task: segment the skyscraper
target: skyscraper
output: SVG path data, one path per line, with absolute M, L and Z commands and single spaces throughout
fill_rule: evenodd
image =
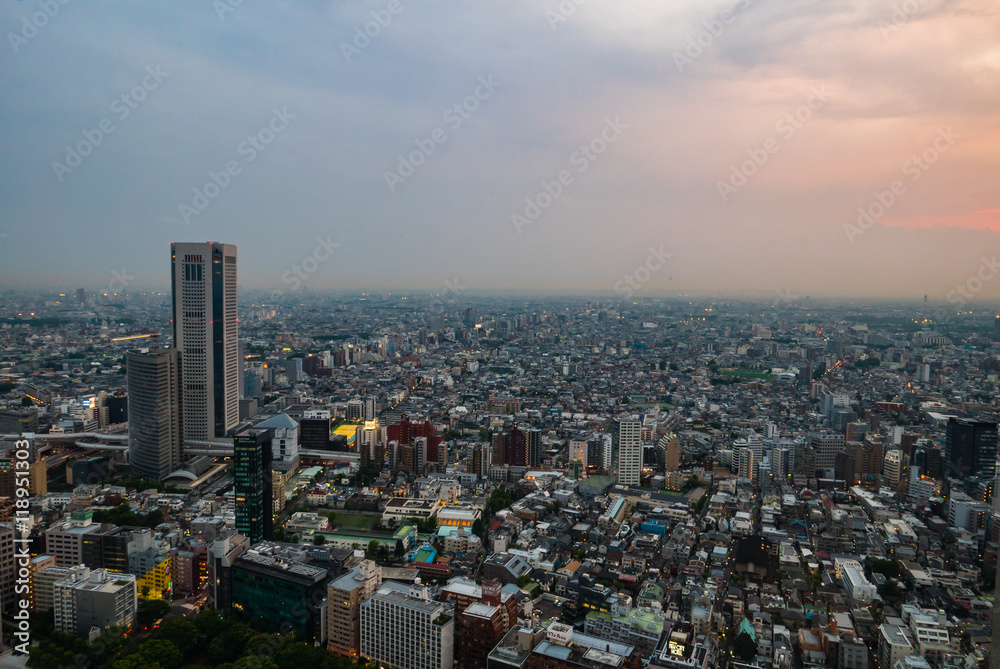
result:
M 536 467 L 540 466 L 542 461 L 541 446 L 541 435 L 539 429 L 529 429 L 526 433 L 526 444 L 527 466 L 532 467 Z
M 273 524 L 272 474 L 271 465 L 271 433 L 267 430 L 253 429 L 234 437 L 234 473 L 236 512 L 236 528 L 239 533 L 249 538 L 251 544 L 270 538 Z
M 183 389 L 182 408 L 185 439 L 203 439 L 225 436 L 239 421 L 239 371 L 237 301 L 237 270 L 236 245 L 208 242 L 204 243 L 171 243 L 173 323 L 173 346 L 180 351 Z
M 615 418 L 610 428 L 612 437 L 611 456 L 612 475 L 618 483 L 629 485 L 639 485 L 642 465 L 642 446 L 640 438 L 641 422 L 637 416 Z
M 995 477 L 998 436 L 998 427 L 996 423 L 985 421 L 977 421 L 954 417 L 949 419 L 946 428 L 945 461 L 948 474 L 960 478 L 972 476 L 989 479 Z
M 138 476 L 157 480 L 161 480 L 181 467 L 182 458 L 183 424 L 181 410 L 181 357 L 177 349 L 144 351 L 131 351 L 126 354 L 129 438 L 129 456 L 133 472 Z

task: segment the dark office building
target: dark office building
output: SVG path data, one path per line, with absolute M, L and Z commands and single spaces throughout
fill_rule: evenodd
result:
M 993 422 L 956 418 L 949 418 L 946 429 L 945 464 L 949 475 L 959 478 L 974 476 L 984 479 L 990 479 L 995 476 L 998 433 L 997 424 Z
M 325 451 L 334 450 L 334 443 L 331 439 L 331 420 L 327 414 L 326 417 L 312 418 L 303 418 L 299 420 L 299 450 L 314 450 Z
M 271 431 L 253 429 L 234 437 L 234 474 L 236 509 L 236 526 L 237 532 L 247 537 L 252 544 L 271 538 L 273 518 Z
M 278 626 L 290 625 L 296 635 L 311 641 L 326 641 L 325 615 L 328 574 L 326 569 L 294 560 L 292 556 L 284 554 L 272 544 L 267 543 L 262 549 L 252 548 L 236 558 L 231 570 L 231 595 L 233 607 L 245 618 Z
M 591 439 L 587 445 L 587 458 L 588 469 L 606 469 L 606 464 L 604 461 L 604 444 L 602 439 Z
M 530 467 L 539 467 L 542 461 L 541 440 L 541 434 L 539 429 L 531 429 L 526 432 L 526 452 L 527 460 L 526 465 Z
M 0 409 L 0 434 L 5 434 L 20 435 L 24 433 L 33 433 L 38 431 L 38 410 L 34 407 L 22 409 Z
M 922 445 L 915 452 L 913 460 L 913 465 L 920 468 L 920 475 L 939 480 L 942 478 L 942 465 L 943 459 L 941 449 Z
M 126 394 L 118 390 L 115 394 L 108 396 L 106 402 L 108 410 L 108 420 L 110 424 L 114 424 L 123 423 L 128 421 L 128 416 L 127 412 L 128 406 L 128 399 Z

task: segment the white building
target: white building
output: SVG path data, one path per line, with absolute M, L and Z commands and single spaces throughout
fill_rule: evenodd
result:
M 884 457 L 883 468 L 883 473 L 890 485 L 894 488 L 899 484 L 902 474 L 902 450 L 896 449 L 887 452 Z
M 638 486 L 640 481 L 642 462 L 642 443 L 640 438 L 641 422 L 637 416 L 617 418 L 613 423 L 611 435 L 612 439 L 612 475 L 619 484 Z
M 173 305 L 173 347 L 180 351 L 183 388 L 182 407 L 184 438 L 196 440 L 223 437 L 239 423 L 239 369 L 242 364 L 238 354 L 237 283 L 237 250 L 235 245 L 208 242 L 204 243 L 171 243 Z
M 111 573 L 104 569 L 91 570 L 83 564 L 69 569 L 68 575 L 54 584 L 55 629 L 87 638 L 93 627 L 103 631 L 107 627 L 121 626 L 130 629 L 135 619 L 137 600 L 136 578 L 133 574 Z
M 290 472 L 295 470 L 299 463 L 299 424 L 286 414 L 279 414 L 253 427 L 273 430 L 272 447 L 272 467 L 281 471 Z
M 446 613 L 446 604 L 431 600 L 429 588 L 418 581 L 413 587 L 393 582 L 386 582 L 367 600 L 361 604 L 361 655 L 374 660 L 381 666 L 393 669 L 453 669 L 454 619 Z
M 865 577 L 864 572 L 853 566 L 847 566 L 842 570 L 843 574 L 843 586 L 851 598 L 859 602 L 865 604 L 871 603 L 875 598 L 877 594 L 876 588 Z

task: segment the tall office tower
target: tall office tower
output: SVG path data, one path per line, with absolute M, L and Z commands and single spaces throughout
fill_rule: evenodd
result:
M 235 245 L 208 242 L 204 243 L 171 243 L 173 319 L 173 345 L 181 354 L 183 393 L 182 404 L 184 439 L 206 439 L 225 436 L 239 423 L 239 370 L 237 300 L 237 254 Z
M 373 395 L 369 395 L 363 398 L 364 404 L 363 416 L 365 421 L 375 420 L 376 416 L 376 397 Z
M 604 437 L 610 435 L 599 435 L 588 440 L 587 445 L 587 466 L 593 470 L 600 470 L 606 468 L 606 463 L 604 459 Z
M 133 473 L 138 476 L 160 481 L 181 468 L 184 422 L 181 411 L 182 397 L 182 358 L 178 350 L 174 348 L 148 351 L 131 351 L 126 354 L 128 404 L 127 409 L 129 432 L 129 456 Z
M 539 429 L 530 429 L 525 433 L 526 439 L 526 465 L 530 467 L 536 467 L 540 466 L 542 461 L 541 450 L 541 434 Z
M 680 442 L 678 438 L 674 437 L 668 439 L 664 446 L 664 467 L 667 472 L 679 470 L 681 461 Z
M 642 463 L 642 446 L 640 438 L 641 420 L 636 416 L 622 417 L 614 419 L 610 427 L 611 443 L 611 460 L 612 476 L 619 484 L 639 486 Z
M 568 457 L 568 462 L 580 462 L 584 470 L 588 464 L 588 442 L 581 440 L 572 440 L 569 442 Z
M 472 467 L 471 472 L 480 478 L 488 478 L 489 470 L 492 460 L 492 451 L 489 445 L 481 443 L 473 445 L 471 459 Z
M 377 420 L 369 420 L 358 426 L 355 431 L 355 443 L 359 454 L 360 466 L 364 468 L 373 467 L 380 471 L 384 463 L 385 448 L 381 439 L 382 433 Z
M 206 563 L 208 574 L 209 591 L 218 611 L 226 611 L 230 609 L 232 604 L 232 594 L 231 569 L 235 562 L 249 547 L 249 542 L 246 536 L 238 534 L 218 536 L 208 548 Z
M 364 560 L 348 572 L 328 583 L 327 590 L 327 647 L 330 652 L 354 658 L 358 657 L 360 649 L 360 613 L 361 603 L 373 595 L 382 583 L 381 569 L 374 561 Z
M 240 400 L 245 397 L 245 374 L 246 358 L 245 345 L 242 340 L 238 340 L 237 347 L 237 356 L 238 360 L 237 369 L 237 388 Z
M 271 537 L 273 521 L 273 512 L 271 454 L 271 433 L 267 430 L 253 429 L 234 437 L 234 473 L 237 531 L 248 538 L 252 545 Z
M 76 294 L 78 302 L 81 305 L 85 304 L 86 300 L 86 292 L 84 288 L 79 288 L 76 290 Z
M 772 450 L 771 455 L 771 474 L 773 480 L 784 482 L 793 474 L 793 458 L 794 452 L 791 448 L 785 447 L 780 447 Z
M 993 341 L 1000 341 L 1000 315 L 996 315 L 993 326 Z M 1000 659 L 997 660 L 1000 662 Z
M 817 433 L 809 433 L 808 443 L 814 450 L 816 454 L 816 469 L 829 469 L 834 468 L 834 459 L 836 454 L 844 451 L 845 442 L 844 436 L 839 434 Z
M 949 419 L 946 427 L 945 464 L 948 475 L 963 479 L 972 476 L 989 479 L 995 476 L 996 466 L 998 431 L 997 423 L 973 420 L 953 417 Z
M 378 665 L 394 669 L 453 669 L 454 619 L 446 613 L 446 604 L 431 599 L 428 587 L 419 583 L 409 587 L 395 582 L 387 581 L 361 606 L 361 655 L 376 661 Z
M 760 463 L 756 456 L 755 452 L 750 448 L 745 446 L 733 449 L 733 457 L 738 477 L 749 480 L 753 482 L 757 481 Z

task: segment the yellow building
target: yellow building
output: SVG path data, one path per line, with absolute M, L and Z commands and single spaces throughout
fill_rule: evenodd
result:
M 150 599 L 169 599 L 172 592 L 172 557 L 167 557 L 144 575 L 138 576 L 136 584 L 139 597 Z

